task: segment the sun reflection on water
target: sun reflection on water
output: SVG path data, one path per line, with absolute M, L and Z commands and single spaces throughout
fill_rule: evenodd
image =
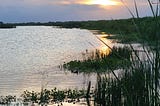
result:
M 99 49 L 101 53 L 103 53 L 104 55 L 109 55 L 109 53 L 111 52 L 111 49 L 108 46 L 113 46 L 111 45 L 111 41 L 108 39 L 106 37 L 111 35 L 107 35 L 107 34 L 98 35 L 99 38 L 102 40 L 103 42 L 102 41 L 100 46 Z M 106 43 L 108 46 L 107 46 L 104 43 Z M 105 42 L 103 43 L 103 42 Z
M 109 55 L 110 51 L 111 51 L 108 47 L 104 46 L 102 47 L 101 48 L 101 52 L 105 55 Z

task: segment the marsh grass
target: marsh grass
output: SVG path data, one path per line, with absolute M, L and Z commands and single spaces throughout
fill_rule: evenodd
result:
M 94 105 L 97 106 L 160 106 L 160 82 L 159 84 L 160 76 L 160 29 L 160 23 L 159 10 L 160 12 L 159 0 L 156 1 L 159 3 L 153 5 L 151 1 L 147 0 L 150 9 L 153 14 L 153 17 L 139 18 L 138 8 L 135 0 L 134 1 L 136 16 L 131 12 L 127 6 L 127 8 L 133 18 L 126 22 L 121 20 L 122 23 L 118 23 L 121 21 L 117 21 L 111 20 L 113 21 L 106 23 L 112 25 L 107 26 L 110 31 L 110 33 L 119 32 L 119 39 L 124 40 L 124 42 L 131 41 L 140 42 L 143 48 L 143 53 L 141 54 L 146 56 L 144 58 L 140 57 L 139 52 L 135 50 L 134 46 L 129 43 L 129 47 L 119 48 L 111 48 L 111 51 L 109 55 L 104 54 L 97 50 L 90 55 L 86 60 L 80 61 L 72 61 L 68 63 L 64 64 L 64 67 L 74 72 L 97 72 L 97 82 L 95 91 L 94 96 Z M 25 102 L 33 102 L 41 104 L 41 105 L 50 103 L 51 102 L 63 101 L 67 97 L 73 101 L 77 98 L 81 98 L 85 97 L 89 98 L 90 94 L 88 92 L 90 87 L 88 87 L 88 91 L 78 90 L 59 90 L 55 89 L 49 90 L 44 89 L 40 92 L 33 92 L 25 91 L 22 96 Z M 107 32 L 106 27 L 102 26 L 105 21 L 99 21 L 99 25 L 95 24 L 95 26 L 93 25 L 91 29 L 95 29 L 93 28 L 96 27 Z M 3 98 L 4 102 L 0 102 L 0 103 L 4 103 L 8 104 L 10 100 Z M 69 23 L 69 26 L 74 26 L 74 23 Z M 127 23 L 133 23 L 128 26 L 130 27 L 126 27 Z M 115 70 L 121 71 L 117 75 Z M 76 27 L 82 27 L 77 24 L 76 24 Z M 99 74 L 102 72 L 107 72 L 107 73 Z M 89 26 L 89 22 L 88 24 L 84 28 Z M 114 21 L 115 27 L 113 24 Z
M 102 77 L 100 76 L 99 75 L 96 89 L 95 100 L 96 103 L 102 106 L 153 106 L 154 103 L 155 105 L 155 99 L 153 99 L 155 96 L 154 86 L 155 86 L 153 79 L 153 74 L 154 73 L 150 72 L 151 68 L 152 67 L 147 65 L 149 64 L 144 63 L 141 65 L 138 63 L 137 62 L 135 66 L 134 64 L 134 68 L 127 69 L 123 70 L 120 74 L 116 76 L 118 79 L 118 81 L 115 77 Z M 113 76 L 113 74 L 111 75 Z
M 115 70 L 116 69 L 127 67 L 131 64 L 130 60 L 131 56 L 131 51 L 129 47 L 125 46 L 126 47 L 121 48 L 123 47 L 113 47 L 109 54 L 106 54 L 102 52 L 99 50 L 94 51 L 90 53 L 89 54 L 85 60 L 79 61 L 81 60 L 70 61 L 70 62 L 63 65 L 63 67 L 69 70 L 71 70 L 71 72 L 83 72 L 87 73 L 85 72 L 91 72 L 89 73 L 94 72 L 99 73 L 104 72 L 108 72 L 108 70 L 113 69 Z M 118 56 L 120 57 L 117 57 Z
M 160 104 L 160 87 L 159 83 L 160 75 L 159 70 L 160 72 L 160 50 L 159 46 L 160 44 L 159 40 L 160 36 L 160 30 L 159 32 L 160 27 L 159 20 L 159 4 L 160 0 L 156 5 L 156 10 L 154 10 L 154 6 L 150 0 L 146 0 L 149 4 L 149 9 L 150 7 L 153 14 L 152 22 L 153 20 L 153 25 L 149 26 L 150 25 L 140 25 L 139 17 L 138 8 L 136 4 L 136 1 L 134 0 L 136 10 L 137 18 L 134 17 L 132 12 L 129 9 L 129 11 L 133 17 L 133 23 L 135 26 L 137 32 L 136 38 L 142 37 L 145 39 L 140 43 L 143 47 L 143 55 L 145 55 L 145 58 L 141 58 L 138 54 L 140 54 L 136 51 L 135 51 L 134 47 L 130 44 L 133 54 L 131 60 L 132 65 L 127 69 L 123 69 L 123 70 L 120 75 L 116 75 L 112 69 L 111 73 L 114 77 L 115 78 L 111 77 L 98 76 L 96 91 L 95 98 L 95 106 L 159 106 Z M 146 48 L 146 44 L 149 45 L 149 48 Z M 153 26 L 152 28 L 150 27 Z M 145 33 L 148 32 L 150 33 Z
M 134 0 L 135 10 L 136 15 L 134 15 L 130 9 L 125 5 L 132 16 L 133 17 L 129 20 L 130 25 L 129 30 L 126 29 L 126 23 L 124 20 L 124 24 L 119 26 L 121 28 L 116 28 L 112 27 L 114 31 L 115 29 L 120 33 L 116 36 L 112 36 L 121 41 L 122 42 L 127 42 L 129 46 L 129 51 L 125 50 L 125 48 L 120 48 L 123 50 L 112 48 L 111 49 L 112 52 L 108 55 L 103 55 L 98 52 L 93 53 L 92 58 L 88 58 L 87 60 L 81 61 L 72 61 L 69 63 L 64 65 L 64 67 L 70 70 L 79 70 L 82 72 L 87 72 L 86 69 L 90 72 L 97 72 L 97 82 L 94 96 L 95 106 L 160 106 L 160 82 L 159 84 L 160 78 L 160 39 L 160 11 L 160 1 L 157 0 L 157 4 L 152 4 L 151 0 L 147 0 L 150 9 L 153 15 L 152 17 L 140 18 L 137 5 L 136 0 Z M 131 43 L 133 42 L 140 43 L 142 47 L 143 51 L 137 51 Z M 104 72 L 104 70 L 109 72 L 102 75 L 98 72 Z M 121 25 L 123 20 L 114 22 L 116 26 L 120 21 Z M 117 69 L 122 69 L 117 75 L 115 71 Z M 99 27 L 101 31 L 106 30 L 97 26 Z M 125 26 L 123 30 L 120 26 Z M 101 42 L 108 46 L 105 42 Z M 129 65 L 125 63 L 126 61 Z
M 110 33 L 115 33 L 113 32 L 119 33 L 119 39 L 125 42 L 129 41 L 129 47 L 119 48 L 111 48 L 111 53 L 108 55 L 106 55 L 97 50 L 90 55 L 86 60 L 80 61 L 72 61 L 63 65 L 65 69 L 66 68 L 74 72 L 97 72 L 97 82 L 95 91 L 94 96 L 94 105 L 97 106 L 160 106 L 160 85 L 159 81 L 160 77 L 160 29 L 160 23 L 159 10 L 160 12 L 159 0 L 157 0 L 158 3 L 153 6 L 152 1 L 148 0 L 147 1 L 151 10 L 153 17 L 140 18 L 139 15 L 136 0 L 134 0 L 136 14 L 135 16 L 129 8 L 125 5 L 133 18 L 126 21 L 125 20 L 115 21 L 113 20 L 106 23 L 112 25 L 105 27 L 103 25 L 104 21 L 99 21 L 99 25 L 95 24 L 90 29 L 99 29 L 106 32 L 108 31 L 107 28 L 108 27 Z M 76 98 L 84 97 L 86 93 L 78 91 L 61 91 L 55 89 L 50 91 L 44 89 L 42 93 L 29 92 L 25 92 L 23 96 L 25 101 L 32 101 L 37 102 L 40 104 L 49 103 L 50 100 L 54 102 L 57 101 L 63 101 L 65 97 L 71 98 L 73 100 Z M 143 53 L 141 54 L 146 56 L 144 58 L 140 57 L 139 52 L 135 50 L 130 41 L 140 42 L 143 48 Z M 87 28 L 90 26 L 90 22 L 82 26 L 83 23 L 77 24 L 70 22 L 68 23 L 64 23 L 64 26 L 68 27 L 75 27 L 73 26 Z M 115 70 L 119 70 L 117 69 L 121 69 L 119 73 L 120 74 L 116 74 Z M 99 73 L 108 71 L 109 72 L 102 75 Z M 87 98 L 89 98 L 89 94 L 87 93 Z M 126 23 L 132 23 L 132 25 L 130 24 L 129 25 Z M 102 42 L 107 46 L 109 45 Z M 88 87 L 88 92 L 90 87 Z

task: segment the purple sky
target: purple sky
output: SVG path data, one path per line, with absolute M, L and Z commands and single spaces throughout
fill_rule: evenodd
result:
M 131 17 L 131 16 L 123 4 L 119 5 L 107 5 L 103 6 L 94 4 L 86 4 L 84 3 L 88 0 L 0 0 L 0 21 L 7 22 L 39 22 L 58 21 L 66 21 L 85 20 L 93 20 L 112 19 L 127 18 Z M 139 13 L 140 11 L 141 16 L 150 16 L 151 14 L 150 9 L 148 5 L 147 0 L 136 0 L 138 5 Z M 134 14 L 133 0 L 123 0 L 127 5 L 133 12 Z M 120 2 L 122 0 L 113 0 L 116 2 Z

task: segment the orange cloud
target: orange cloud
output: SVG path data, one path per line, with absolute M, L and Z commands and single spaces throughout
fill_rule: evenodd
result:
M 83 4 L 94 5 L 119 5 L 121 3 L 116 1 L 110 0 L 87 0 L 83 2 L 85 3 Z

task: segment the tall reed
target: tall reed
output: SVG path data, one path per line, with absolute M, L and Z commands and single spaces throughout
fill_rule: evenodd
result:
M 153 15 L 154 24 L 154 28 L 151 34 L 152 36 L 152 40 L 155 43 L 150 45 L 149 40 L 148 41 L 144 39 L 144 40 L 141 44 L 143 49 L 143 53 L 141 53 L 137 52 L 132 44 L 129 44 L 131 49 L 132 49 L 132 57 L 129 59 L 132 61 L 132 65 L 128 68 L 123 68 L 123 70 L 119 70 L 120 74 L 117 75 L 115 71 L 111 69 L 111 73 L 105 76 L 106 77 L 98 75 L 96 88 L 95 95 L 95 106 L 159 106 L 160 104 L 160 86 L 159 82 L 160 78 L 160 44 L 159 40 L 160 36 L 160 32 L 159 13 L 160 8 L 159 3 L 160 1 L 158 0 L 156 6 L 153 6 L 152 2 L 149 0 L 147 0 L 149 7 L 150 8 Z M 125 5 L 133 17 L 133 23 L 139 35 L 143 35 L 145 38 L 149 39 L 150 35 L 148 35 L 144 32 L 147 31 L 148 33 L 147 29 L 144 29 L 142 25 L 140 26 L 138 9 L 136 1 L 134 0 L 134 1 L 136 12 L 137 17 L 135 19 L 135 17 L 129 8 Z M 141 57 L 140 54 L 144 55 L 144 58 Z M 138 39 L 139 37 L 137 34 L 136 38 Z M 153 8 L 156 7 L 156 9 Z

